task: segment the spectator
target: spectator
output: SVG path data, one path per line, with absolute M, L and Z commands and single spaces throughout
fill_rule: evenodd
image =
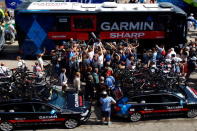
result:
M 135 60 L 134 56 L 129 56 L 126 61 L 126 68 L 132 69 L 134 65 L 135 67 L 136 65 L 135 64 Z
M 192 72 L 196 69 L 197 65 L 196 61 L 197 59 L 194 55 L 188 62 L 188 69 L 189 69 L 187 74 L 186 77 L 187 81 L 188 80 Z
M 180 64 L 181 69 L 181 73 L 183 77 L 187 77 L 186 76 L 188 72 L 188 65 L 186 61 L 184 60 L 182 61 L 181 62 L 181 66 Z
M 15 39 L 16 31 L 14 26 L 10 21 L 8 24 L 8 32 L 11 36 L 10 44 L 11 42 L 11 44 L 14 43 Z
M 157 59 L 161 62 L 166 54 L 165 50 L 163 45 L 160 46 L 156 45 L 157 51 Z
M 70 71 L 71 77 L 70 75 L 71 81 L 72 81 L 74 77 L 73 75 L 77 72 L 79 72 L 79 68 L 80 70 L 79 66 L 79 62 L 76 56 L 73 56 L 69 63 Z
M 92 63 L 92 67 L 95 68 L 99 68 L 99 66 L 98 55 L 96 53 L 93 57 Z
M 77 72 L 75 73 L 75 77 L 73 81 L 73 84 L 74 90 L 75 88 L 78 93 L 81 91 L 81 85 L 80 74 L 81 73 Z
M 93 48 L 89 47 L 88 50 L 88 55 L 90 60 L 92 61 L 94 54 L 94 50 L 95 48 L 93 44 Z
M 44 74 L 43 74 L 42 70 L 43 71 L 40 66 L 38 62 L 35 62 L 35 66 L 33 66 L 33 71 L 37 77 L 37 81 L 38 81 L 42 79 Z
M 37 54 L 37 59 L 38 63 L 42 70 L 44 70 L 44 62 L 42 58 L 43 54 Z
M 106 74 L 106 78 L 105 83 L 109 91 L 110 90 L 111 91 L 115 89 L 115 78 L 112 76 L 110 71 L 109 70 Z
M 97 68 L 95 68 L 93 73 L 92 74 L 95 86 L 95 88 L 96 92 L 99 92 L 99 69 Z
M 5 14 L 3 10 L 4 9 L 0 9 L 0 22 L 3 23 L 4 23 Z
M 190 31 L 193 27 L 196 28 L 197 22 L 195 18 L 194 19 L 194 14 L 192 12 L 188 18 L 187 17 L 188 25 L 188 30 Z
M 100 46 L 100 51 L 98 53 L 98 61 L 99 69 L 103 68 L 104 62 L 104 55 L 103 50 L 100 44 L 99 48 Z
M 4 19 L 7 24 L 11 19 L 10 16 L 10 14 L 6 9 L 5 14 L 5 19 Z
M 16 58 L 18 62 L 18 68 L 21 69 L 26 69 L 26 64 L 24 60 L 20 58 L 22 57 L 18 56 L 16 57 L 18 58 Z
M 98 94 L 100 94 L 104 91 L 107 91 L 107 86 L 105 84 L 105 78 L 102 76 L 100 76 L 99 83 L 99 89 Z
M 92 75 L 88 75 L 87 82 L 86 80 L 85 94 L 85 99 L 88 100 L 93 100 L 91 99 L 95 98 L 95 92 L 94 94 L 95 88 L 95 83 Z
M 149 4 L 150 3 L 156 3 L 156 0 L 150 0 Z
M 174 54 L 176 57 L 176 51 L 175 53 L 174 48 L 170 48 L 172 49 L 169 49 L 167 55 L 166 54 L 166 59 L 171 59 L 172 56 L 170 55 Z
M 110 67 L 110 62 L 107 62 L 104 69 L 105 76 L 107 72 L 110 76 L 111 75 L 113 74 L 113 70 L 111 66 Z
M 106 124 L 110 125 L 111 124 L 110 119 L 111 121 L 111 104 L 115 104 L 116 102 L 112 97 L 108 96 L 106 91 L 103 91 L 102 93 L 102 97 L 100 98 L 101 108 L 102 123 L 105 124 L 106 121 L 107 123 Z
M 192 47 L 190 51 L 189 56 L 191 59 L 193 56 L 197 56 L 196 48 L 194 47 Z
M 107 50 L 105 57 L 105 61 L 108 62 L 110 62 L 112 58 L 110 52 L 110 50 Z
M 155 48 L 153 48 L 152 51 L 152 55 L 151 62 L 156 63 L 157 61 L 157 52 Z
M 10 76 L 10 69 L 8 67 L 7 68 L 3 62 L 2 62 L 0 66 L 0 76 L 2 76 L 6 77 Z
M 59 79 L 60 77 L 60 83 L 62 87 L 62 92 L 64 93 L 68 87 L 67 81 L 68 83 L 68 78 L 66 76 L 66 69 L 64 68 L 62 68 L 60 75 Z
M 149 60 L 150 60 L 148 51 L 146 50 L 144 50 L 143 55 L 143 59 L 142 59 L 144 66 L 148 67 Z

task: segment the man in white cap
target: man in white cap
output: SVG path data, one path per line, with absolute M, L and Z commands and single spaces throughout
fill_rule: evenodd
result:
M 188 25 L 188 30 L 192 30 L 191 29 L 194 25 L 196 21 L 194 17 L 194 14 L 192 12 L 188 18 L 187 17 Z
M 100 98 L 101 108 L 102 123 L 105 124 L 106 121 L 107 123 L 106 124 L 110 125 L 111 124 L 110 120 L 111 114 L 111 104 L 115 104 L 116 102 L 112 97 L 108 96 L 106 91 L 103 91 L 102 93 L 102 97 Z
M 192 12 L 189 17 L 186 19 L 190 20 L 194 19 L 194 14 Z

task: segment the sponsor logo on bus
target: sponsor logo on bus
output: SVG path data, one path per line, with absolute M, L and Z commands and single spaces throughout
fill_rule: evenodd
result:
M 64 40 L 72 38 L 74 39 L 87 40 L 89 39 L 89 34 L 85 32 L 48 32 L 48 38 L 54 40 Z
M 110 31 L 112 32 L 101 32 L 100 34 L 100 38 L 103 39 L 158 39 L 165 38 L 165 32 L 161 31 L 118 31 L 120 32 L 114 31 Z
M 113 38 L 111 39 L 116 38 L 140 38 L 146 35 L 144 34 L 146 33 L 140 32 L 142 33 L 138 33 L 132 32 L 134 33 L 127 33 L 124 32 L 120 33 L 110 33 L 110 38 Z
M 101 30 L 106 31 L 119 31 L 123 30 L 130 31 L 134 30 L 138 31 L 147 30 L 154 30 L 154 22 L 112 22 L 114 23 L 108 22 L 104 22 L 102 23 L 101 24 Z

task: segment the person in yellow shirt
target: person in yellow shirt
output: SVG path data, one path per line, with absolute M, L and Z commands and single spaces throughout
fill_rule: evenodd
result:
M 0 22 L 3 23 L 4 21 L 5 15 L 3 9 L 0 9 Z

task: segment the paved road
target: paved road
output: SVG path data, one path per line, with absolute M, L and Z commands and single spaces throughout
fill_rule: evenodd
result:
M 81 126 L 74 129 L 70 129 L 69 131 L 108 131 L 197 131 L 197 119 L 192 119 L 181 118 L 177 119 L 170 119 L 154 120 L 150 120 L 133 123 L 125 122 L 115 122 L 111 125 L 110 126 L 100 125 L 94 125 L 96 124 L 88 125 L 81 125 Z M 49 129 L 38 129 L 35 131 L 63 131 L 66 130 L 62 128 L 60 129 L 56 129 L 53 128 Z M 19 130 L 22 131 L 26 131 L 24 130 Z
M 179 119 L 176 119 L 172 120 L 160 120 L 156 121 L 154 120 L 142 122 L 132 123 L 116 123 L 110 126 L 101 126 L 97 125 L 85 126 L 81 126 L 78 128 L 74 129 L 74 131 L 91 131 L 89 130 L 95 131 L 99 131 L 103 130 L 108 131 L 188 131 L 197 131 L 197 120 L 191 120 Z M 58 131 L 64 130 L 62 128 L 61 130 L 56 130 Z M 53 129 L 52 129 L 51 130 L 55 131 L 57 131 Z M 44 130 L 39 130 L 42 131 Z M 48 131 L 50 131 L 49 129 Z

